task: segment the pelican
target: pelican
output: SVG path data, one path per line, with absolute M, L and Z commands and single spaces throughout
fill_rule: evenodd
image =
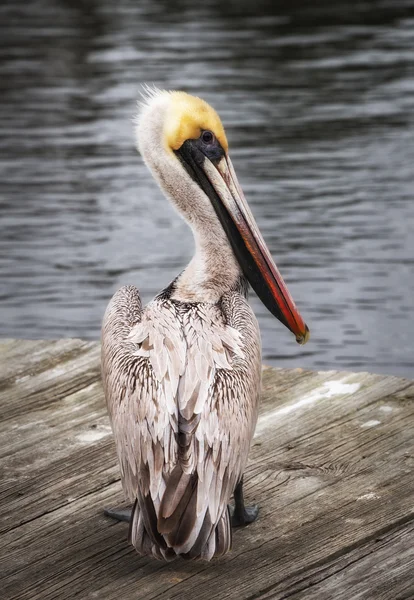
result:
M 140 555 L 151 555 L 161 560 L 172 560 L 177 556 L 208 561 L 229 551 L 232 540 L 232 526 L 245 525 L 255 520 L 258 514 L 258 506 L 245 506 L 243 498 L 243 476 L 257 419 L 261 379 L 261 345 L 258 323 L 247 299 L 248 283 L 252 286 L 267 309 L 289 329 L 301 345 L 308 340 L 309 331 L 297 309 L 262 237 L 239 184 L 229 156 L 227 138 L 219 117 L 213 108 L 203 100 L 183 92 L 153 90 L 145 99 L 137 120 L 137 146 L 146 164 L 163 191 L 191 227 L 195 241 L 195 253 L 187 267 L 146 306 L 142 306 L 138 289 L 133 286 L 122 287 L 112 298 L 105 312 L 102 329 L 102 371 L 105 396 L 115 440 L 124 493 L 133 505 L 131 510 L 112 509 L 105 512 L 116 519 L 129 521 L 129 540 Z M 235 508 L 230 512 L 229 503 L 233 495 Z

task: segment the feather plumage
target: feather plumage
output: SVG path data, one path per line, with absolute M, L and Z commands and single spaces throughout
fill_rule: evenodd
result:
M 143 310 L 137 289 L 129 285 L 118 291 L 110 302 L 104 318 L 102 342 L 102 357 L 105 394 L 114 433 L 125 495 L 134 503 L 133 517 L 130 526 L 130 539 L 138 552 L 168 560 L 176 556 L 208 560 L 225 553 L 231 547 L 231 530 L 227 506 L 234 489 L 243 474 L 257 417 L 258 393 L 260 386 L 260 340 L 257 322 L 245 298 L 238 292 L 226 293 L 219 304 L 178 302 L 160 295 Z

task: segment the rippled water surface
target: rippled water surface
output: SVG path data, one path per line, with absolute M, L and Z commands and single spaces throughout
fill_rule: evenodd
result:
M 0 56 L 1 336 L 98 338 L 102 314 L 111 293 L 124 283 L 136 283 L 146 301 L 169 282 L 189 260 L 192 252 L 192 235 L 159 192 L 134 149 L 132 118 L 142 82 L 153 82 L 164 88 L 181 88 L 204 97 L 218 109 L 227 129 L 233 163 L 263 234 L 313 334 L 304 348 L 253 298 L 262 329 L 265 361 L 274 365 L 378 371 L 413 376 L 414 357 L 413 297 L 414 293 L 414 1 L 393 0 L 368 2 L 194 2 L 102 0 L 94 2 L 33 1 L 28 3 L 7 0 L 0 5 Z

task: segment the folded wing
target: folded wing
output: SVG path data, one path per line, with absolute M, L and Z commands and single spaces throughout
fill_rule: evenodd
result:
M 257 416 L 257 400 L 260 375 L 260 347 L 257 323 L 247 302 L 238 294 L 228 294 L 219 306 L 204 304 L 185 305 L 162 298 L 155 299 L 143 312 L 137 288 L 125 287 L 116 294 L 107 309 L 103 326 L 103 353 L 102 358 L 105 393 L 114 432 L 125 494 L 136 504 L 130 530 L 131 541 L 140 553 L 168 559 L 180 554 L 185 557 L 207 559 L 225 553 L 231 546 L 231 533 L 227 507 L 231 495 L 244 470 Z

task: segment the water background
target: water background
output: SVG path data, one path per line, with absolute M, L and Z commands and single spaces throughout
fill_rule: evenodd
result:
M 327 369 L 364 370 L 414 376 L 414 298 L 414 2 L 406 0 L 313 2 L 173 1 L 3 1 L 0 5 L 0 336 L 5 337 L 40 338 L 80 337 L 97 340 L 103 311 L 112 293 L 124 283 L 136 283 L 145 301 L 170 282 L 189 260 L 193 249 L 191 233 L 162 196 L 134 149 L 132 118 L 142 82 L 153 82 L 161 87 L 183 89 L 206 98 L 220 113 L 228 134 L 233 163 L 259 225 L 296 302 L 312 331 L 311 341 L 303 349 L 254 297 L 252 301 L 261 324 L 265 362 L 272 365 Z

